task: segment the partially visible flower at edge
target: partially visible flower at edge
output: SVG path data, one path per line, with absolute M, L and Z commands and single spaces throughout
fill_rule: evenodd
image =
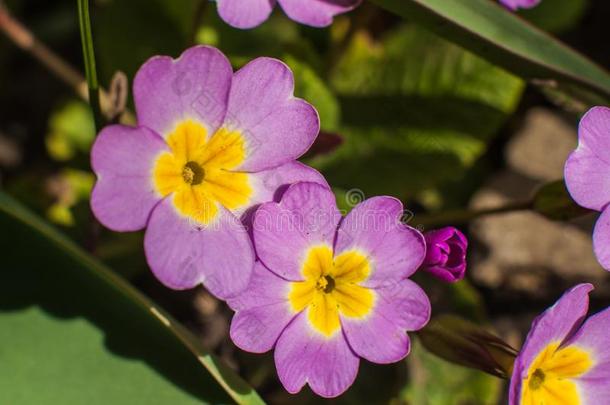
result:
M 565 163 L 564 175 L 567 189 L 576 203 L 583 207 L 601 212 L 593 232 L 593 248 L 597 258 L 604 269 L 610 271 L 610 203 L 610 159 L 605 155 L 610 148 L 610 108 L 602 107 L 593 107 L 583 117 L 580 122 L 578 132 L 578 146 L 570 155 Z
M 429 231 L 424 234 L 426 245 L 426 256 L 422 268 L 436 277 L 447 282 L 455 282 L 463 279 L 466 271 L 466 254 L 468 243 L 467 239 L 462 232 L 453 227 L 447 227 L 436 230 Z
M 541 1 L 542 0 L 499 0 L 503 5 L 512 10 L 516 10 L 520 8 L 532 8 L 538 5 Z
M 610 352 L 607 348 L 610 344 L 610 309 L 604 310 L 590 317 L 585 321 L 589 304 L 589 293 L 594 287 L 590 284 L 580 284 L 565 293 L 555 304 L 534 320 L 525 342 L 515 362 L 510 385 L 509 405 L 556 404 L 554 403 L 589 405 L 610 404 Z M 562 401 L 557 401 L 559 395 Z
M 236 312 L 231 324 L 231 338 L 237 346 L 249 352 L 262 353 L 275 348 L 274 357 L 279 379 L 289 393 L 298 393 L 306 383 L 321 397 L 335 397 L 346 391 L 356 378 L 361 357 L 371 362 L 385 364 L 402 360 L 410 352 L 410 339 L 406 332 L 419 330 L 429 321 L 431 309 L 428 297 L 419 286 L 407 278 L 417 270 L 425 256 L 425 242 L 420 232 L 400 222 L 403 211 L 401 201 L 391 197 L 376 197 L 362 201 L 342 220 L 332 191 L 318 184 L 303 182 L 290 186 L 279 203 L 266 203 L 259 208 L 254 217 L 253 237 L 258 259 L 250 285 L 243 293 L 227 302 Z
M 92 211 L 102 224 L 115 231 L 136 231 L 146 228 L 144 245 L 147 261 L 156 277 L 169 288 L 187 289 L 203 283 L 210 292 L 221 299 L 231 296 L 246 288 L 252 273 L 255 258 L 252 243 L 243 221 L 247 223 L 251 212 L 261 203 L 277 200 L 288 185 L 300 180 L 314 181 L 326 185 L 324 178 L 316 171 L 295 161 L 313 142 L 319 131 L 319 115 L 310 104 L 293 96 L 294 82 L 291 70 L 282 61 L 258 57 L 234 74 L 228 59 L 218 50 L 212 47 L 198 46 L 187 50 L 176 60 L 166 56 L 153 57 L 140 68 L 134 80 L 133 91 L 138 123 L 136 127 L 112 124 L 101 131 L 92 148 L 91 165 L 98 179 L 91 196 Z
M 324 27 L 331 24 L 335 15 L 347 12 L 358 6 L 362 0 L 277 0 L 277 1 L 289 18 L 303 24 L 315 27 Z M 253 28 L 261 24 L 268 19 L 276 4 L 276 0 L 217 0 L 218 12 L 221 18 L 230 25 L 237 28 L 246 29 Z

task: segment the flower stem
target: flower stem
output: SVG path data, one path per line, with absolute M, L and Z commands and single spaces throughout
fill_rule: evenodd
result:
M 86 78 L 88 87 L 89 101 L 94 117 L 96 132 L 99 132 L 103 124 L 99 94 L 99 85 L 97 75 L 94 49 L 91 28 L 91 24 L 89 10 L 89 0 L 78 0 L 78 10 L 81 40 L 82 44 Z
M 434 227 L 446 225 L 456 225 L 465 224 L 473 220 L 483 216 L 519 211 L 528 210 L 532 208 L 532 201 L 521 201 L 507 204 L 503 206 L 473 210 L 450 210 L 434 214 L 429 214 L 417 215 L 410 221 L 412 225 L 420 227 Z

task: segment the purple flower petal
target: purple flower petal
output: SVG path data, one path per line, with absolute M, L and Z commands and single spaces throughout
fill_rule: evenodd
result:
M 603 268 L 610 271 L 610 208 L 607 206 L 597 220 L 593 233 L 593 246 L 596 257 Z
M 274 356 L 279 378 L 286 390 L 291 393 L 298 393 L 307 382 L 316 394 L 328 398 L 335 397 L 346 391 L 353 383 L 357 375 L 359 364 L 359 359 L 350 348 L 342 333 L 337 333 L 330 338 L 325 337 L 311 328 L 308 322 L 306 313 L 302 312 L 289 324 L 281 335 L 276 345 Z
M 584 375 L 577 379 L 577 383 L 580 388 L 580 393 L 584 398 L 586 404 L 603 404 L 610 403 L 610 390 L 607 388 L 610 380 L 610 352 L 608 348 L 610 344 L 610 338 L 608 332 L 610 329 L 610 309 L 606 309 L 598 314 L 591 316 L 577 333 L 567 344 L 584 350 L 592 356 L 593 368 Z
M 610 202 L 610 157 L 606 153 L 610 148 L 610 109 L 605 107 L 594 107 L 586 113 L 580 122 L 579 129 L 579 143 L 577 148 L 568 159 L 565 166 L 565 179 L 567 188 L 571 195 L 578 204 L 584 207 L 600 211 Z
M 500 2 L 508 8 L 514 11 L 520 8 L 532 8 L 536 6 L 540 3 L 541 0 L 500 0 Z
M 526 341 L 515 362 L 514 369 L 511 381 L 509 397 L 510 405 L 516 405 L 520 403 L 522 381 L 526 377 L 531 364 L 540 352 L 549 344 L 556 341 L 563 342 L 571 338 L 581 325 L 587 313 L 589 304 L 589 293 L 594 287 L 590 284 L 581 284 L 568 291 L 551 307 L 534 320 Z
M 256 27 L 268 19 L 276 4 L 276 0 L 217 0 L 218 8 L 218 13 L 223 20 L 235 28 L 247 29 Z
M 191 220 L 179 215 L 173 205 L 170 195 L 154 209 L 149 221 L 145 236 L 144 244 L 147 260 L 153 272 L 160 281 L 170 288 L 177 289 L 188 289 L 203 283 L 210 292 L 223 300 L 232 296 L 246 288 L 251 276 L 254 264 L 253 249 L 247 232 L 239 220 L 224 208 L 219 206 L 218 219 L 202 228 Z
M 231 90 L 227 115 L 225 124 L 229 129 L 239 129 L 246 141 L 247 158 L 237 170 L 250 171 L 258 171 L 275 167 L 296 159 L 308 150 L 318 134 L 320 126 L 317 111 L 310 104 L 293 96 L 294 80 L 292 72 L 283 62 L 270 58 L 257 58 L 235 73 Z
M 317 183 L 325 187 L 330 188 L 325 179 L 319 172 L 312 168 L 297 161 L 293 161 L 272 169 L 249 174 L 249 178 L 255 194 L 251 197 L 247 212 L 241 216 L 243 222 L 249 227 L 252 221 L 252 217 L 255 211 L 261 203 L 272 201 L 279 202 L 284 193 L 290 185 L 299 182 L 310 182 Z M 240 215 L 237 211 L 233 213 Z
M 168 149 L 162 138 L 146 128 L 133 128 L 117 125 L 107 127 L 101 131 L 92 148 L 91 155 L 91 165 L 97 176 L 97 181 L 91 196 L 91 207 L 97 219 L 105 226 L 116 231 L 136 231 L 144 228 L 151 211 L 161 198 L 155 190 L 151 177 L 152 172 L 156 159 L 160 154 Z
M 350 346 L 358 355 L 372 362 L 379 363 L 391 363 L 399 361 L 408 355 L 410 348 L 410 341 L 406 332 L 419 330 L 426 325 L 430 318 L 431 308 L 430 301 L 422 289 L 410 280 L 404 280 L 399 283 L 376 289 L 376 299 L 373 313 L 363 319 L 341 317 L 341 323 Z
M 338 231 L 335 249 L 335 256 L 347 250 L 356 249 L 362 251 L 370 260 L 372 269 L 370 277 L 361 284 L 367 287 L 375 287 L 385 284 L 395 283 L 413 274 L 423 262 L 425 254 L 425 242 L 421 233 L 412 228 L 405 225 L 400 221 L 403 213 L 402 203 L 397 199 L 392 197 L 373 197 L 357 205 L 342 221 Z
M 307 0 L 306 2 L 302 0 L 278 0 L 282 8 L 289 17 L 297 22 L 315 27 L 325 27 L 331 25 L 334 16 L 352 10 L 360 4 L 362 0 Z
M 228 304 L 236 311 L 231 323 L 230 336 L 234 343 L 243 350 L 256 353 L 263 353 L 272 349 L 281 333 L 295 315 L 290 308 L 288 297 L 290 289 L 290 283 L 271 272 L 258 261 L 255 265 L 251 281 L 246 289 L 235 297 L 228 300 Z
M 255 213 L 253 227 L 253 238 L 256 252 L 260 260 L 272 271 L 284 278 L 295 281 L 302 280 L 301 268 L 307 249 L 313 246 L 323 244 L 332 246 L 337 226 L 340 220 L 341 215 L 337 208 L 334 195 L 327 187 L 314 183 L 303 182 L 294 184 L 287 189 L 279 203 L 272 202 L 263 204 Z
M 133 88 L 138 124 L 150 128 L 165 138 L 175 128 L 176 124 L 185 119 L 192 119 L 202 124 L 208 131 L 208 136 L 212 136 L 222 123 L 225 116 L 233 72 L 228 59 L 217 49 L 204 46 L 197 46 L 188 49 L 176 60 L 166 56 L 157 56 L 150 59 L 140 68 L 134 80 Z

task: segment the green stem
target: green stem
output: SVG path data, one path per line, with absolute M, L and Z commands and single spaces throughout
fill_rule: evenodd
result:
M 532 201 L 523 201 L 519 202 L 510 203 L 500 207 L 488 208 L 477 210 L 452 210 L 441 212 L 437 214 L 429 214 L 417 215 L 410 221 L 413 226 L 434 227 L 446 225 L 458 225 L 465 224 L 477 218 L 484 216 L 532 209 Z
M 91 24 L 89 10 L 89 0 L 78 0 L 78 10 L 81 40 L 82 44 L 85 69 L 89 95 L 89 101 L 95 121 L 96 132 L 99 132 L 103 124 L 99 95 L 99 85 L 97 75 L 94 49 L 91 28 Z

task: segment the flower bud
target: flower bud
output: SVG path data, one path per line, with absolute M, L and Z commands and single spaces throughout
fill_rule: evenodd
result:
M 470 368 L 478 369 L 501 378 L 508 378 L 512 373 L 513 364 L 518 352 L 498 337 L 490 333 L 483 328 L 467 320 L 451 315 L 442 315 L 434 319 L 422 330 L 417 334 L 426 349 L 432 353 L 450 362 Z
M 424 235 L 427 247 L 427 253 L 422 268 L 441 280 L 448 282 L 455 282 L 464 278 L 466 269 L 466 253 L 468 242 L 465 236 L 457 229 L 453 227 L 447 227 L 427 232 Z

